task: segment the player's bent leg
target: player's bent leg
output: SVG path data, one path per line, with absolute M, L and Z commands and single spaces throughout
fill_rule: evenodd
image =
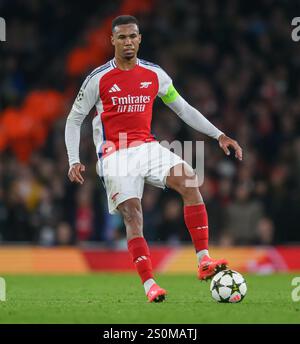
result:
M 119 204 L 117 208 L 121 214 L 123 218 L 126 229 L 127 241 L 128 241 L 137 237 L 143 237 L 143 219 L 142 208 L 140 199 L 136 198 L 131 198 Z
M 121 203 L 118 208 L 123 217 L 125 226 L 126 227 L 128 248 L 130 254 L 133 262 L 144 286 L 145 292 L 149 302 L 160 302 L 165 301 L 166 291 L 157 285 L 154 279 L 149 247 L 148 246 L 146 241 L 143 236 L 143 220 L 141 203 L 138 198 L 132 198 Z
M 198 181 L 197 175 L 194 173 L 193 169 L 189 165 L 181 163 L 181 164 L 176 165 L 171 168 L 166 179 L 166 185 L 170 188 L 178 192 L 182 197 L 184 205 L 192 205 L 196 204 L 203 203 L 203 200 L 199 190 Z
M 192 239 L 196 252 L 198 263 L 198 278 L 201 280 L 206 280 L 212 277 L 219 271 L 226 269 L 228 262 L 224 259 L 215 260 L 210 257 L 208 251 L 208 240 L 209 236 L 208 219 L 206 208 L 199 190 L 197 176 L 193 173 L 192 168 L 185 165 L 177 165 L 170 170 L 170 171 L 166 181 L 167 186 L 178 192 L 182 197 L 184 204 L 184 219 Z M 178 173 L 180 168 L 183 173 Z M 189 185 L 196 185 L 194 186 L 187 186 Z

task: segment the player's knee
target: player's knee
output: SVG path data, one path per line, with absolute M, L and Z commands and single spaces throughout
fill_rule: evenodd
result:
M 179 185 L 177 190 L 182 197 L 185 202 L 192 203 L 196 203 L 203 202 L 203 200 L 199 189 L 197 176 L 196 175 L 192 178 L 186 179 Z
M 192 187 L 184 186 L 186 187 L 182 187 L 180 195 L 185 199 L 189 199 L 193 200 L 193 199 L 197 200 L 197 201 L 201 199 L 202 201 L 202 197 L 201 195 L 198 187 Z
M 196 174 L 193 174 L 192 176 L 181 178 L 175 178 L 172 182 L 170 186 L 172 188 L 181 194 L 182 196 L 192 194 L 196 192 L 199 192 L 198 178 Z

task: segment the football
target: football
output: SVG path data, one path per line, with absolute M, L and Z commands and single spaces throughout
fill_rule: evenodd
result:
M 211 294 L 214 300 L 218 302 L 229 303 L 236 303 L 242 301 L 245 296 L 247 292 L 247 287 L 246 282 L 243 276 L 239 273 L 233 270 L 223 270 L 216 274 L 212 279 L 210 287 Z

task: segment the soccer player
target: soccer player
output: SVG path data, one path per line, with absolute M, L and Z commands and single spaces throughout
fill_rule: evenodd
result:
M 141 201 L 145 182 L 161 188 L 167 187 L 177 191 L 182 196 L 184 207 L 184 219 L 195 248 L 198 262 L 198 279 L 203 280 L 209 279 L 218 271 L 226 268 L 227 262 L 224 258 L 217 260 L 210 258 L 208 250 L 208 218 L 204 202 L 199 191 L 197 176 L 191 166 L 178 156 L 158 143 L 151 132 L 152 106 L 156 95 L 184 121 L 193 128 L 217 140 L 226 155 L 230 154 L 229 148 L 233 148 L 236 158 L 242 161 L 242 150 L 237 142 L 228 137 L 211 123 L 197 110 L 190 105 L 178 94 L 166 72 L 157 65 L 137 58 L 141 37 L 138 22 L 134 16 L 123 15 L 113 19 L 111 41 L 115 51 L 114 58 L 91 72 L 83 83 L 66 122 L 65 138 L 70 168 L 68 174 L 69 180 L 82 184 L 84 181 L 83 174 L 85 167 L 79 160 L 80 127 L 84 119 L 95 105 L 97 111 L 93 121 L 93 137 L 98 158 L 97 171 L 105 184 L 110 214 L 119 212 L 123 218 L 126 229 L 129 253 L 143 284 L 148 301 L 162 302 L 167 292 L 157 284 L 153 275 L 149 248 L 143 236 L 143 219 Z

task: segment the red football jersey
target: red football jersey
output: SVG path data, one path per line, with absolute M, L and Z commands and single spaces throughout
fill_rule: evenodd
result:
M 135 146 L 147 142 L 156 140 L 151 132 L 152 110 L 154 101 L 157 95 L 163 97 L 167 94 L 168 90 L 172 84 L 171 78 L 158 66 L 149 62 L 138 59 L 136 65 L 130 70 L 126 71 L 119 69 L 116 65 L 113 59 L 93 71 L 85 80 L 73 105 L 73 110 L 86 116 L 95 105 L 96 107 L 96 115 L 93 121 L 93 136 L 98 156 L 101 157 L 111 153 L 116 150 L 130 146 Z

